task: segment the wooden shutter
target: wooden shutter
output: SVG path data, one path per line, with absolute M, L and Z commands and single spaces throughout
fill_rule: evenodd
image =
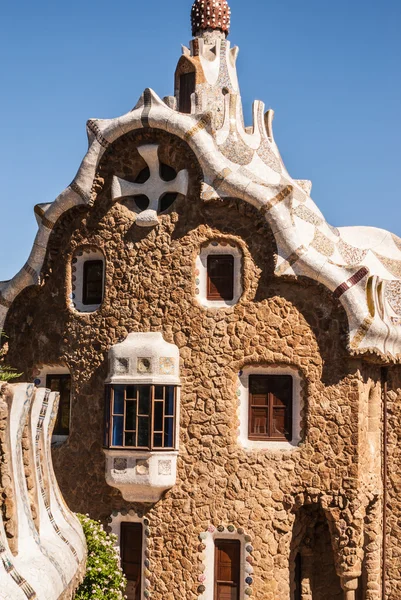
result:
M 180 77 L 179 104 L 179 112 L 184 113 L 191 114 L 191 96 L 195 91 L 196 83 L 195 72 L 189 72 L 191 73 L 182 74 Z
M 209 255 L 207 261 L 207 299 L 217 301 L 222 300 L 231 301 L 234 297 L 234 257 L 231 255 Z
M 142 544 L 143 526 L 139 523 L 123 523 L 121 525 L 121 563 L 123 571 L 128 581 L 128 588 L 132 596 L 132 600 L 141 600 L 142 564 Z
M 270 411 L 270 438 L 278 440 L 283 439 L 290 441 L 292 440 L 292 376 L 287 376 L 271 375 L 269 379 Z
M 95 260 L 93 261 L 87 261 L 84 263 L 83 284 L 83 305 L 97 305 L 102 303 L 103 297 L 103 260 Z
M 240 596 L 240 559 L 241 545 L 239 540 L 215 540 L 215 600 L 239 600 Z
M 70 425 L 71 392 L 71 376 L 67 374 L 61 375 L 48 375 L 46 378 L 46 388 L 50 389 L 53 392 L 59 392 L 60 396 L 57 419 L 53 433 L 53 435 L 69 435 Z
M 248 435 L 249 439 L 258 440 L 269 440 L 278 441 L 283 440 L 292 441 L 292 407 L 293 403 L 292 392 L 292 376 L 268 375 L 264 376 L 254 375 L 249 377 L 249 428 Z

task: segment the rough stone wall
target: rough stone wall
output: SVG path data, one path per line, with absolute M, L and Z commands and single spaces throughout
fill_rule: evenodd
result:
M 30 415 L 28 415 L 27 423 L 26 423 L 22 439 L 22 452 L 24 465 L 24 469 L 30 503 L 30 509 L 33 521 L 38 532 L 39 530 L 39 525 L 38 502 L 37 495 L 38 491 L 36 487 L 35 474 L 34 453 L 34 449 L 31 442 L 32 436 L 30 425 Z M 48 487 L 46 487 L 47 491 Z
M 334 589 L 338 575 L 360 573 L 365 513 L 369 503 L 365 478 L 366 463 L 359 457 L 367 436 L 367 416 L 360 422 L 360 404 L 369 375 L 377 383 L 377 369 L 347 355 L 345 348 L 347 321 L 341 306 L 321 287 L 310 280 L 288 281 L 273 277 L 275 243 L 264 218 L 250 206 L 234 199 L 206 204 L 200 201 L 200 176 L 195 158 L 184 143 L 161 132 L 129 133 L 107 150 L 97 176 L 92 209 L 73 209 L 60 220 L 52 233 L 42 286 L 24 290 L 11 307 L 5 328 L 10 338 L 9 361 L 30 378 L 41 364 L 67 364 L 73 376 L 72 430 L 68 442 L 54 450 L 54 462 L 60 486 L 71 508 L 106 521 L 113 510 L 138 510 L 149 520 L 148 550 L 150 590 L 153 600 L 197 600 L 200 572 L 198 535 L 210 525 L 231 525 L 245 531 L 253 541 L 254 596 L 266 600 L 287 600 L 292 586 L 290 561 L 294 522 L 300 508 L 314 506 L 322 510 L 330 532 L 337 575 L 328 576 Z M 162 331 L 164 338 L 180 347 L 182 380 L 179 466 L 176 486 L 155 506 L 136 506 L 125 503 L 118 491 L 106 486 L 102 448 L 104 387 L 107 371 L 107 350 L 131 331 Z M 237 380 L 241 368 L 254 365 L 289 365 L 299 370 L 303 381 L 302 445 L 292 451 L 246 451 L 238 445 Z M 110 202 L 110 187 L 113 174 L 132 181 L 145 166 L 136 149 L 136 144 L 160 142 L 160 159 L 177 170 L 187 168 L 190 173 L 190 187 L 187 199 L 179 198 L 170 214 L 161 216 L 161 226 L 148 231 L 136 228 L 134 214 L 124 205 Z M 203 309 L 195 299 L 195 260 L 201 246 L 210 240 L 233 241 L 244 251 L 243 297 L 235 307 L 217 310 Z M 98 246 L 106 256 L 106 292 L 101 310 L 89 315 L 75 313 L 67 307 L 71 284 L 71 257 L 83 246 Z
M 15 491 L 11 456 L 9 451 L 10 445 L 10 434 L 8 425 L 9 411 L 9 406 L 12 400 L 12 396 L 10 388 L 4 384 L 0 384 L 0 454 L 1 458 L 0 465 L 1 497 L 1 510 L 4 527 L 5 532 L 11 552 L 15 555 L 18 550 L 17 527 L 17 508 L 15 500 Z
M 401 367 L 394 367 L 389 369 L 388 400 L 388 424 L 389 428 L 388 443 L 388 497 L 387 508 L 388 512 L 387 539 L 386 599 L 391 600 L 398 600 L 401 596 Z

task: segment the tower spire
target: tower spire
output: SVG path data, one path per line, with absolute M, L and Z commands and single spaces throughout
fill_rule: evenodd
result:
M 227 0 L 195 0 L 192 7 L 191 15 L 192 33 L 195 38 L 201 36 L 203 31 L 214 30 L 221 31 L 227 36 L 230 28 L 231 12 Z

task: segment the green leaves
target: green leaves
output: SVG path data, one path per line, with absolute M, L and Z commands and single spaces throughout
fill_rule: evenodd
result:
M 6 342 L 1 345 L 0 350 L 0 382 L 8 382 L 18 378 L 21 376 L 21 373 L 17 373 L 16 370 L 4 364 L 6 355 L 8 350 L 8 345 Z M 0 344 L 7 337 L 4 332 L 0 329 Z
M 83 528 L 86 538 L 88 550 L 87 570 L 85 578 L 78 590 L 75 596 L 75 600 L 123 600 L 125 590 L 127 583 L 120 566 L 119 556 L 115 546 L 117 539 L 114 535 L 107 535 L 100 522 L 93 521 L 87 516 L 77 514 Z

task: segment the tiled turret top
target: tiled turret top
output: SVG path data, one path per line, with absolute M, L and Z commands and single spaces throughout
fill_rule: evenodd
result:
M 230 23 L 231 11 L 226 0 L 195 0 L 192 9 L 191 15 L 192 33 L 194 37 L 198 36 L 202 30 L 219 30 L 228 35 L 230 27 Z

